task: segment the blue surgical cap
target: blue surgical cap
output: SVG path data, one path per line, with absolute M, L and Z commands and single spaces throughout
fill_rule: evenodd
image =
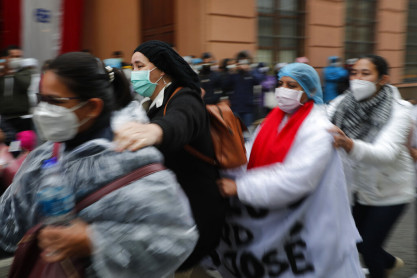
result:
M 292 63 L 283 67 L 278 74 L 278 78 L 280 79 L 285 76 L 293 78 L 303 89 L 306 94 L 307 94 L 308 98 L 313 100 L 317 104 L 323 104 L 323 95 L 321 87 L 320 79 L 318 74 L 314 68 L 306 64 L 302 63 Z

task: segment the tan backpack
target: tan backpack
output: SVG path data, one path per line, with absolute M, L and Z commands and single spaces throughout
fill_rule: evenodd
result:
M 246 128 L 238 117 L 236 117 L 228 105 L 223 102 L 216 104 L 205 105 L 210 118 L 210 131 L 215 153 L 215 158 L 208 157 L 189 145 L 184 147 L 189 153 L 206 162 L 222 169 L 228 169 L 238 167 L 246 164 L 247 162 L 245 144 L 244 146 L 243 132 Z M 182 87 L 178 87 L 170 97 L 167 102 L 164 108 L 164 116 L 166 113 L 167 105 L 171 99 Z

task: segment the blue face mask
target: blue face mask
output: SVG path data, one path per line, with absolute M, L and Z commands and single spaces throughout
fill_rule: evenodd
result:
M 147 97 L 151 97 L 153 93 L 154 92 L 158 82 L 162 79 L 162 75 L 155 83 L 152 83 L 149 78 L 150 72 L 157 68 L 156 67 L 151 70 L 147 70 L 133 71 L 131 73 L 131 82 L 135 91 L 142 96 Z

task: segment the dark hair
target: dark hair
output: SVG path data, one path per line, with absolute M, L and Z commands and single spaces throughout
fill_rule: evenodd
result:
M 0 57 L 4 57 L 8 56 L 8 51 L 6 49 L 2 49 L 1 51 L 0 49 Z
M 123 55 L 122 51 L 118 50 L 119 51 L 113 51 L 112 55 L 117 56 L 119 56 Z
M 21 48 L 19 46 L 15 45 L 9 45 L 9 47 L 8 45 L 6 49 L 7 51 L 12 50 L 21 50 Z
M 133 98 L 130 92 L 130 86 L 129 82 L 120 70 L 113 68 L 114 78 L 113 82 L 110 82 L 110 74 L 106 69 L 102 61 L 88 53 L 82 52 L 70 52 L 59 56 L 52 60 L 46 69 L 55 73 L 60 80 L 75 94 L 83 100 L 87 100 L 91 98 L 98 98 L 102 99 L 104 104 L 102 114 L 103 117 L 109 118 L 112 110 L 122 108 L 128 104 Z
M 387 75 L 389 74 L 389 70 L 387 61 L 382 57 L 377 55 L 369 54 L 359 57 L 361 58 L 358 59 L 366 59 L 370 61 L 375 65 L 378 72 L 378 77 L 382 77 L 383 75 Z
M 43 73 L 48 70 L 51 63 L 53 59 L 48 59 L 46 60 L 45 60 L 41 68 L 41 72 L 43 72 Z
M 145 56 L 159 69 L 169 75 L 172 79 L 172 86 L 176 88 L 181 86 L 190 88 L 194 90 L 200 95 L 200 91 L 199 78 L 197 74 L 183 58 L 168 44 L 162 41 L 152 40 L 143 43 L 136 48 L 133 53 L 140 52 Z
M 212 56 L 210 52 L 204 52 L 203 54 L 202 52 L 201 59 L 204 59 L 202 60 L 207 59 L 212 58 Z
M 229 61 L 232 61 L 232 59 L 228 58 L 223 58 L 225 59 L 221 60 L 219 68 L 220 69 L 227 72 L 228 70 L 227 66 L 228 66 Z
M 251 60 L 251 56 L 248 51 L 244 50 L 239 52 L 238 51 L 236 58 L 236 60 L 248 59 Z

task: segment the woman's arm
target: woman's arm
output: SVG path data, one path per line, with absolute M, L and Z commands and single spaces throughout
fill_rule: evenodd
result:
M 118 150 L 123 150 L 128 149 L 133 151 L 147 146 L 158 145 L 160 149 L 168 151 L 177 150 L 189 143 L 200 134 L 201 128 L 207 127 L 206 120 L 207 120 L 205 106 L 200 96 L 194 92 L 189 90 L 182 90 L 172 98 L 168 103 L 166 116 L 151 120 L 151 123 L 146 124 L 131 122 L 124 125 L 115 131 L 115 140 Z
M 295 141 L 283 163 L 278 163 L 249 170 L 241 177 L 236 179 L 238 198 L 243 202 L 251 205 L 260 207 L 277 208 L 285 207 L 298 201 L 315 190 L 319 183 L 334 151 L 330 134 L 326 130 L 328 124 L 321 126 L 311 117 L 310 121 L 304 123 L 299 130 Z
M 163 151 L 174 151 L 180 149 L 185 145 L 193 141 L 197 136 L 201 135 L 201 130 L 208 127 L 208 122 L 206 109 L 201 97 L 192 90 L 184 88 L 177 93 L 169 102 L 167 106 L 166 113 L 163 117 L 156 118 L 151 120 L 152 123 L 160 126 L 163 131 L 163 137 L 159 148 Z
M 402 149 L 406 148 L 409 134 L 412 126 L 411 109 L 411 105 L 407 105 L 403 102 L 399 104 L 394 104 L 392 115 L 390 119 L 382 129 L 373 143 L 369 143 L 359 140 L 353 140 L 353 147 L 349 154 L 350 157 L 354 160 L 372 164 L 378 164 L 391 163 L 397 159 Z
M 98 277 L 140 277 L 159 278 L 164 277 L 168 273 L 173 273 L 192 251 L 197 240 L 198 233 L 192 218 L 187 199 L 177 183 L 173 174 L 169 171 L 161 171 L 139 180 L 111 193 L 79 213 L 80 218 L 89 223 L 85 231 L 90 241 L 92 265 Z

